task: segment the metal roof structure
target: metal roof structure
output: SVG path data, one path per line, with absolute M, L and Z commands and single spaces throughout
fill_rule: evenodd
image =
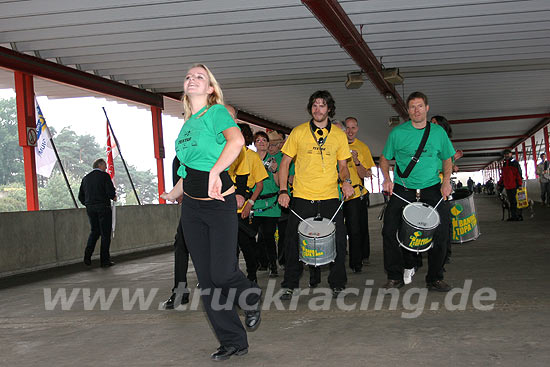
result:
M 387 123 L 390 116 L 398 114 L 374 85 L 366 81 L 360 89 L 346 89 L 344 84 L 348 73 L 362 70 L 306 5 L 316 1 L 284 0 L 204 0 L 200 1 L 104 0 L 89 1 L 85 0 L 17 1 L 0 1 L 0 46 L 152 92 L 174 96 L 181 94 L 184 75 L 191 63 L 202 62 L 209 66 L 221 84 L 227 102 L 248 113 L 291 128 L 310 119 L 305 107 L 310 93 L 320 89 L 330 90 L 336 100 L 336 119 L 357 116 L 360 126 L 359 138 L 367 143 L 375 156 L 380 154 L 391 127 Z M 340 0 L 339 3 L 378 61 L 386 67 L 399 68 L 406 81 L 395 88 L 404 100 L 412 91 L 421 90 L 429 97 L 430 113 L 444 115 L 450 120 L 459 120 L 522 115 L 522 119 L 453 124 L 455 148 L 466 150 L 465 156 L 458 163 L 466 169 L 478 169 L 494 160 L 500 148 L 514 146 L 549 122 L 550 112 L 550 1 L 546 0 Z M 180 105 L 165 97 L 165 112 L 177 116 L 181 114 Z M 10 85 L 4 74 L 0 72 L 0 87 Z M 37 93 L 56 94 L 51 89 L 43 90 L 37 82 Z

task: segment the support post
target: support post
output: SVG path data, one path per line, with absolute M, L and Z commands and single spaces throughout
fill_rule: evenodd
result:
M 529 175 L 527 172 L 527 151 L 525 147 L 525 142 L 523 142 L 522 144 L 521 142 L 521 147 L 523 150 L 523 167 L 525 167 L 525 179 L 527 180 L 529 179 Z
M 154 155 L 156 160 L 157 166 L 158 185 L 159 203 L 164 204 L 167 202 L 159 196 L 165 191 L 164 167 L 163 162 L 165 155 L 163 140 L 162 119 L 162 111 L 159 107 L 151 106 L 152 120 L 153 131 L 154 149 Z
M 545 145 L 545 151 L 547 159 L 550 155 L 549 137 L 548 132 L 548 128 L 546 125 L 543 130 L 544 139 Z
M 23 149 L 25 180 L 27 207 L 27 211 L 39 211 L 38 187 L 36 170 L 35 149 L 37 133 L 36 135 L 36 128 L 33 76 L 22 72 L 14 71 L 16 98 L 19 144 Z M 34 135 L 31 129 L 28 133 L 28 128 L 34 129 Z
M 536 177 L 537 157 L 536 146 L 536 144 L 535 137 L 534 135 L 531 137 L 532 153 L 534 163 L 535 173 L 535 179 Z

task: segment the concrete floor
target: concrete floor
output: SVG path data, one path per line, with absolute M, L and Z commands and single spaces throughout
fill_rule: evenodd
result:
M 277 310 L 273 307 L 262 314 L 262 324 L 256 332 L 249 333 L 250 353 L 245 356 L 232 358 L 224 364 L 239 366 L 335 366 L 547 366 L 550 360 L 550 293 L 547 288 L 550 258 L 550 209 L 536 205 L 533 219 L 526 213 L 524 222 L 502 222 L 500 205 L 496 197 L 476 196 L 476 207 L 482 235 L 477 241 L 453 247 L 452 263 L 447 266 L 446 280 L 454 286 L 461 288 L 471 280 L 471 290 L 466 292 L 467 304 L 463 310 L 454 310 L 444 306 L 446 294 L 427 292 L 424 309 L 420 309 L 426 266 L 422 268 L 411 284 L 401 289 L 396 307 L 390 305 L 391 296 L 377 297 L 378 291 L 385 281 L 382 261 L 381 224 L 376 218 L 381 207 L 370 208 L 370 224 L 372 247 L 371 264 L 360 274 L 348 274 L 348 287 L 360 289 L 359 296 L 348 294 L 345 298 L 346 305 L 371 299 L 365 310 L 344 310 L 333 300 L 328 310 L 313 311 L 307 306 L 323 304 L 318 294 L 300 297 L 296 310 Z M 78 265 L 0 280 L 0 366 L 201 366 L 216 365 L 208 358 L 218 345 L 200 306 L 196 310 L 159 310 L 159 304 L 169 296 L 172 282 L 173 255 L 169 250 L 114 259 L 118 265 L 106 270 L 94 265 L 90 271 Z M 50 288 L 53 294 L 65 287 L 68 297 L 72 291 L 77 295 L 71 309 L 62 310 L 59 304 L 52 310 L 46 310 L 45 296 Z M 100 288 L 105 288 L 107 296 L 114 291 L 114 300 L 109 310 L 102 310 L 98 303 L 90 310 L 85 309 L 83 292 L 94 294 Z M 145 297 L 152 295 L 151 307 L 124 306 L 124 292 L 134 293 L 137 288 L 143 288 Z M 474 293 L 485 287 L 493 289 L 496 300 L 473 302 Z M 259 273 L 260 285 L 266 289 L 267 273 Z M 458 304 L 460 295 L 456 294 L 451 303 Z M 307 287 L 307 272 L 302 280 L 302 286 Z M 195 284 L 196 276 L 191 272 L 190 283 Z M 491 310 L 480 310 L 480 305 L 490 306 Z M 365 288 L 373 291 L 369 298 Z M 374 284 L 365 286 L 366 279 Z

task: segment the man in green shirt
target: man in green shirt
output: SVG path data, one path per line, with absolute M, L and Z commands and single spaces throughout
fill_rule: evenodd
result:
M 452 168 L 452 157 L 455 151 L 444 129 L 437 125 L 427 123 L 427 115 L 429 108 L 427 97 L 422 92 L 413 92 L 407 99 L 407 106 L 410 120 L 394 128 L 388 138 L 380 159 L 380 166 L 384 177 L 383 190 L 391 195 L 384 217 L 383 238 L 384 264 L 388 279 L 384 288 L 401 288 L 404 284 L 404 277 L 408 284 L 415 270 L 412 256 L 403 255 L 396 236 L 401 224 L 403 209 L 408 203 L 392 194 L 394 193 L 411 202 L 416 200 L 419 191 L 419 200 L 435 207 L 442 197 L 447 198 L 451 193 L 450 179 Z M 444 201 L 436 207 L 441 219 L 433 238 L 434 245 L 428 252 L 428 270 L 426 281 L 428 289 L 445 292 L 452 288 L 443 279 L 443 269 L 450 219 L 448 204 Z M 415 155 L 424 134 L 424 128 L 430 127 L 428 138 L 420 156 L 408 176 L 404 172 Z M 389 174 L 389 162 L 392 158 L 396 160 L 394 183 Z M 441 163 L 443 168 L 443 180 L 438 177 Z

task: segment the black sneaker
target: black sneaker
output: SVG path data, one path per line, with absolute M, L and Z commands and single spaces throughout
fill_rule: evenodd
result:
M 344 287 L 334 287 L 336 288 L 332 288 L 333 298 L 338 298 L 338 295 L 344 291 Z
M 291 288 L 288 288 L 284 290 L 284 291 L 279 298 L 281 299 L 279 300 L 291 300 L 291 299 L 295 292 L 295 290 Z M 297 294 L 297 291 L 296 292 Z
M 404 286 L 404 282 L 401 280 L 395 280 L 389 279 L 385 284 L 383 287 L 385 290 L 394 289 L 392 288 L 398 289 Z
M 427 283 L 427 288 L 430 290 L 441 292 L 447 292 L 449 291 L 453 288 L 443 280 L 438 280 L 436 281 Z

